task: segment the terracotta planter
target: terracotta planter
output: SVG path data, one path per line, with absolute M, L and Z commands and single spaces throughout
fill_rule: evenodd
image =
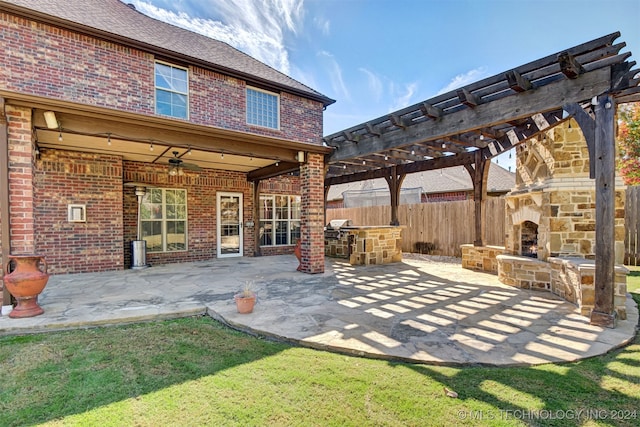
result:
M 252 293 L 250 296 L 245 296 L 244 293 L 239 293 L 234 296 L 235 301 L 237 306 L 238 313 L 245 314 L 252 313 L 256 302 L 256 295 Z
M 301 257 L 301 242 L 302 241 L 298 240 L 294 249 L 294 255 L 297 257 L 299 264 L 298 268 L 297 266 L 297 271 L 301 271 L 302 270 Z
M 17 299 L 17 305 L 8 316 L 12 318 L 21 318 L 37 316 L 45 312 L 37 303 L 37 298 L 46 285 L 49 277 L 47 270 L 47 265 L 43 256 L 35 255 L 8 255 L 9 260 L 4 271 L 10 271 L 10 267 L 13 262 L 15 267 L 9 274 L 5 274 L 3 279 L 8 291 Z

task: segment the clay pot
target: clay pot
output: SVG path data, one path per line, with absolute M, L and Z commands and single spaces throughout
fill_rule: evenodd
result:
M 251 293 L 248 297 L 244 293 L 240 293 L 233 296 L 236 303 L 238 312 L 244 314 L 252 313 L 256 302 L 256 293 Z
M 9 274 L 5 274 L 3 279 L 4 283 L 8 290 L 17 300 L 17 305 L 8 316 L 12 318 L 21 318 L 37 316 L 45 312 L 38 304 L 37 299 L 38 295 L 42 292 L 47 283 L 49 276 L 47 272 L 47 265 L 43 256 L 35 255 L 8 255 L 9 260 L 4 271 L 11 271 L 10 267 L 13 262 L 14 268 Z
M 301 257 L 301 240 L 298 240 L 294 249 L 294 255 L 297 257 L 299 264 L 298 268 L 297 266 L 297 271 L 301 271 L 302 270 Z

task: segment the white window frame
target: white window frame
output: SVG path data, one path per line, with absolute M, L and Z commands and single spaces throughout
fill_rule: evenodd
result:
M 291 237 L 292 223 L 299 223 L 301 227 L 301 207 L 297 218 L 294 217 L 294 213 L 293 200 L 297 199 L 300 206 L 301 198 L 299 195 L 285 194 L 260 194 L 260 208 L 259 229 L 263 234 L 263 225 L 270 223 L 270 234 L 271 244 L 262 244 L 262 235 L 258 235 L 259 241 L 261 247 L 266 247 L 289 246 L 297 244 L 292 240 L 298 237 Z M 276 197 L 287 197 L 287 218 L 277 218 L 276 211 Z M 277 229 L 277 223 L 287 223 L 286 229 L 287 231 L 286 238 L 287 243 L 277 243 L 277 237 L 276 233 Z M 263 212 L 263 203 L 266 201 L 270 201 L 273 217 L 265 220 L 262 216 Z
M 154 218 L 148 219 L 142 218 L 140 226 L 146 222 L 161 222 L 161 232 L 162 250 L 152 250 L 148 244 L 147 247 L 147 253 L 167 253 L 184 252 L 188 251 L 188 199 L 187 190 L 178 188 L 154 188 L 148 190 L 142 201 L 142 205 L 147 204 L 152 191 L 158 190 L 162 190 L 161 217 L 158 219 Z M 185 217 L 180 219 L 170 218 L 172 219 L 167 218 L 167 214 L 166 191 L 180 191 L 184 192 L 184 197 Z M 167 222 L 175 222 L 178 221 L 184 221 L 184 227 L 185 245 L 184 249 L 170 250 L 167 249 L 168 245 L 167 239 L 168 235 L 167 226 Z M 142 235 L 142 239 L 145 240 L 147 236 Z
M 190 101 L 189 96 L 189 69 L 185 67 L 178 66 L 167 62 L 156 60 L 154 63 L 154 106 L 156 114 L 169 117 L 189 120 L 189 105 Z M 156 65 L 162 65 L 170 67 L 173 69 L 184 70 L 186 77 L 186 92 L 182 92 L 177 90 L 173 90 L 158 86 L 157 77 Z M 162 113 L 158 111 L 158 99 L 157 94 L 158 90 L 174 94 L 184 95 L 186 99 L 186 112 L 185 116 L 169 115 Z
M 248 125 L 255 126 L 276 130 L 280 130 L 280 96 L 279 94 L 256 88 L 255 87 L 247 86 L 245 91 L 246 97 L 246 121 Z M 256 121 L 251 120 L 253 108 L 257 108 L 259 106 L 249 102 L 249 95 L 250 91 L 264 94 L 275 97 L 276 108 L 275 115 L 276 113 L 275 127 L 271 126 L 262 120 L 256 119 Z M 266 114 L 261 111 L 257 113 Z

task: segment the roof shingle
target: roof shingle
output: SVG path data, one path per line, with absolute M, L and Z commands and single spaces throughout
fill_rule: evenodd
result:
M 407 175 L 402 184 L 402 188 L 421 188 L 424 194 L 473 191 L 473 184 L 470 175 L 462 165 L 438 170 L 431 170 Z M 507 192 L 515 187 L 515 174 L 491 162 L 489 169 L 486 191 L 491 192 Z M 343 199 L 342 193 L 346 191 L 363 191 L 375 189 L 389 189 L 384 178 L 375 179 L 331 186 L 327 196 L 327 201 Z

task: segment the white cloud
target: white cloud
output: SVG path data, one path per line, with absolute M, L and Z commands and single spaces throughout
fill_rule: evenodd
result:
M 383 85 L 381 79 L 373 72 L 362 67 L 358 70 L 366 74 L 368 83 L 368 87 L 376 102 L 379 102 L 383 94 Z
M 326 19 L 324 19 L 320 17 L 314 17 L 313 22 L 315 26 L 319 29 L 324 36 L 326 36 L 330 35 L 331 26 L 330 25 L 330 21 Z
M 418 84 L 414 82 L 403 85 L 405 86 L 401 89 L 396 89 L 396 85 L 394 84 L 391 85 L 391 90 L 393 98 L 392 104 L 389 109 L 389 113 L 410 105 L 413 96 L 416 92 L 418 88 Z
M 486 77 L 487 71 L 487 67 L 483 66 L 469 71 L 463 74 L 459 74 L 452 79 L 450 83 L 440 90 L 437 94 L 439 95 L 462 87 Z
M 350 93 L 343 79 L 342 70 L 340 65 L 332 54 L 326 51 L 321 51 L 316 54 L 324 63 L 329 76 L 334 93 L 336 93 L 338 97 L 351 101 Z
M 286 74 L 290 72 L 289 56 L 285 44 L 286 31 L 296 34 L 300 31 L 304 16 L 304 0 L 217 0 L 209 1 L 205 10 L 218 18 L 208 19 L 195 17 L 188 11 L 176 12 L 155 6 L 148 0 L 130 0 L 140 12 L 157 19 L 207 36 L 225 42 L 251 56 Z

